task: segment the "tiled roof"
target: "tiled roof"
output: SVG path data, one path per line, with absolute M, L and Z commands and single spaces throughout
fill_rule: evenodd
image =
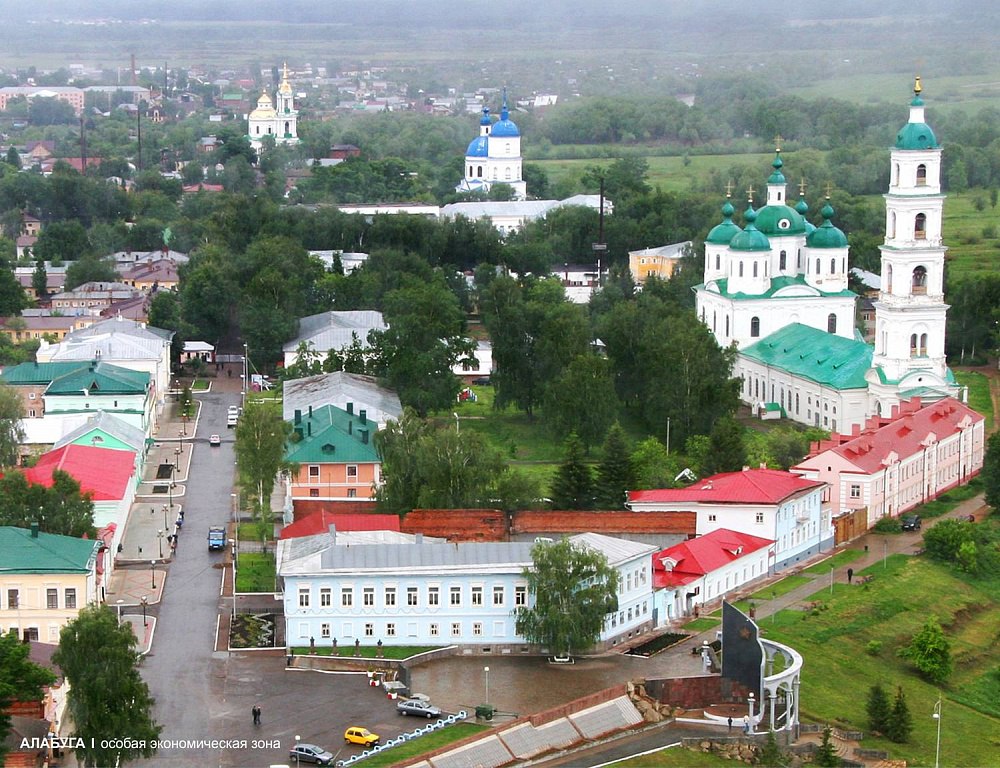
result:
M 526 510 L 519 510 L 512 517 L 511 530 L 512 534 L 568 534 L 590 532 L 612 535 L 643 534 L 668 534 L 693 535 L 696 531 L 696 512 L 686 512 L 585 511 Z
M 871 417 L 859 434 L 850 436 L 834 434 L 829 441 L 823 441 L 815 445 L 810 457 L 798 466 L 805 468 L 811 465 L 811 459 L 829 450 L 842 457 L 865 473 L 879 472 L 883 467 L 883 461 L 891 452 L 905 458 L 921 451 L 928 437 L 932 432 L 939 441 L 958 432 L 961 425 L 967 426 L 982 421 L 984 417 L 953 398 L 946 398 L 924 407 L 918 397 L 911 401 L 902 403 L 892 418 Z
M 663 550 L 653 555 L 654 577 L 654 588 L 687 584 L 740 558 L 773 544 L 772 540 L 727 529 L 717 529 L 707 534 L 685 541 Z M 664 559 L 672 560 L 675 564 L 671 570 L 667 570 L 663 563 Z
M 131 451 L 117 450 L 70 444 L 43 454 L 34 466 L 23 471 L 29 482 L 51 487 L 53 482 L 52 476 L 55 470 L 65 471 L 79 482 L 83 493 L 91 493 L 93 501 L 118 501 L 124 498 L 134 469 L 135 453 Z
M 101 542 L 96 540 L 83 539 L 60 535 L 38 532 L 34 536 L 30 529 L 2 525 L 0 529 L 0 574 L 39 573 L 85 573 L 93 569 Z
M 764 469 L 745 469 L 741 471 L 714 475 L 685 488 L 629 491 L 629 503 L 641 503 L 777 504 L 788 498 L 807 490 L 822 487 L 824 483 L 804 479 L 787 471 Z
M 871 367 L 873 348 L 866 343 L 828 333 L 799 323 L 792 323 L 740 351 L 741 356 L 838 390 L 864 389 L 868 386 L 864 375 Z
M 378 425 L 370 420 L 362 423 L 357 415 L 351 414 L 333 406 L 327 405 L 302 414 L 299 422 L 293 422 L 293 428 L 301 440 L 289 442 L 285 455 L 289 462 L 301 464 L 336 463 L 376 463 L 380 461 L 372 439 Z

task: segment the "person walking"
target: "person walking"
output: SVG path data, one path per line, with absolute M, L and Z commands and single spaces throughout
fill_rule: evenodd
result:
M 848 583 L 850 584 L 852 583 L 853 575 L 853 568 L 849 567 L 847 570 L 847 575 Z
M 728 732 L 732 731 L 733 722 L 733 718 L 730 716 L 727 721 L 728 725 Z
M 751 726 L 750 719 L 749 715 L 744 715 L 743 720 L 743 730 L 744 734 L 749 735 L 751 730 Z
M 259 726 L 261 723 L 261 707 L 257 704 L 253 704 L 252 710 L 253 724 Z

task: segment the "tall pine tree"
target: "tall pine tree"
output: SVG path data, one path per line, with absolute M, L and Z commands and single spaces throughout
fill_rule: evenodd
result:
M 635 486 L 634 471 L 624 431 L 616 421 L 608 432 L 603 445 L 600 463 L 598 467 L 597 498 L 600 509 L 615 510 L 624 508 L 627 492 Z
M 719 419 L 712 428 L 709 438 L 710 446 L 701 475 L 706 476 L 719 473 L 740 471 L 746 463 L 747 453 L 744 441 L 744 429 L 734 418 L 728 416 Z
M 887 693 L 879 682 L 870 687 L 866 707 L 869 729 L 880 734 L 887 734 L 891 713 L 891 706 Z
M 823 730 L 821 742 L 813 758 L 813 764 L 825 768 L 835 768 L 841 764 L 841 760 L 837 753 L 834 745 L 832 741 L 832 730 L 828 724 Z
M 908 742 L 913 726 L 912 717 L 908 709 L 902 687 L 898 686 L 886 732 L 887 737 L 892 741 L 898 743 Z
M 591 468 L 585 461 L 585 452 L 581 441 L 575 433 L 571 433 L 565 444 L 565 459 L 558 469 L 552 485 L 552 504 L 554 509 L 567 510 L 580 510 L 593 508 L 594 482 Z

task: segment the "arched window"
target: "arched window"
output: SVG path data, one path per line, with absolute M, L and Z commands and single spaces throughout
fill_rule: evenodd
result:
M 754 260 L 752 267 L 753 265 L 753 271 L 752 269 L 753 276 L 755 279 L 758 275 L 758 263 Z
M 754 396 L 759 399 L 760 395 L 760 380 L 755 378 L 754 385 Z
M 888 231 L 887 236 L 890 238 L 894 238 L 896 229 L 896 216 L 895 212 L 890 212 L 889 216 L 888 225 Z
M 718 270 L 720 269 L 720 255 L 716 253 L 715 262 L 715 269 Z
M 915 218 L 914 235 L 915 239 L 926 239 L 926 215 L 923 213 L 918 213 Z
M 508 166 L 509 167 L 505 167 L 505 180 L 511 180 L 512 176 L 511 168 Z
M 927 184 L 927 167 L 923 164 L 918 164 L 916 171 L 916 183 L 919 187 Z
M 815 272 L 816 276 L 819 276 L 821 272 L 821 262 L 819 258 L 816 258 L 815 263 Z
M 472 178 L 473 174 L 473 168 L 470 164 L 470 166 L 468 166 L 467 176 Z
M 835 313 L 829 313 L 827 321 L 827 332 L 831 334 L 836 334 L 837 330 L 837 317 Z
M 290 123 L 286 121 L 284 125 L 284 132 L 285 136 L 290 136 Z
M 798 249 L 797 254 L 797 266 L 796 268 L 797 270 L 802 268 L 802 256 L 801 249 Z
M 912 276 L 912 293 L 915 295 L 925 295 L 927 291 L 926 283 L 927 279 L 927 272 L 925 267 L 921 266 L 917 266 L 913 271 Z
M 894 163 L 892 170 L 892 185 L 894 186 L 898 185 L 899 177 L 899 163 Z
M 927 356 L 928 352 L 927 347 L 928 335 L 924 333 L 920 335 L 919 346 L 919 354 L 922 356 Z
M 831 258 L 830 267 L 830 273 L 835 275 L 836 271 L 836 262 L 835 258 Z
M 779 256 L 779 270 L 783 271 L 786 269 L 786 265 L 787 255 L 785 250 L 781 250 Z
M 891 294 L 892 292 L 892 282 L 893 274 L 892 265 L 888 264 L 886 267 L 886 279 L 885 292 Z
M 916 357 L 918 353 L 918 338 L 917 334 L 911 334 L 910 341 L 910 357 Z
M 795 411 L 797 415 L 800 411 L 800 396 L 798 392 L 796 392 L 795 395 Z
M 730 319 L 728 315 L 725 318 L 725 337 L 728 338 L 730 334 Z
M 484 175 L 483 170 L 483 166 L 477 166 L 477 171 L 476 176 L 479 178 L 483 178 Z
M 713 314 L 712 329 L 714 333 L 717 329 L 717 312 L 713 310 Z
M 750 325 L 750 335 L 753 339 L 759 337 L 760 333 L 760 318 L 755 316 L 751 318 Z
M 739 263 L 739 270 L 738 275 L 739 277 L 743 277 L 744 267 L 743 263 L 741 260 Z

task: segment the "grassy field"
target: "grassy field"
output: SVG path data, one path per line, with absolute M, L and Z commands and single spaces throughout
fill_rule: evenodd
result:
M 471 723 L 457 723 L 452 725 L 419 737 L 403 744 L 369 757 L 363 761 L 364 768 L 386 768 L 399 762 L 437 749 L 459 741 L 466 738 L 489 730 L 489 726 L 482 726 Z
M 987 434 L 992 433 L 995 420 L 992 399 L 990 395 L 989 380 L 984 374 L 974 371 L 953 371 L 959 383 L 968 387 L 968 406 L 985 416 L 985 426 Z
M 680 747 L 672 747 L 648 754 L 612 763 L 615 768 L 712 768 L 725 765 L 733 766 L 733 761 L 720 756 L 687 749 Z
M 863 555 L 862 550 L 850 549 L 844 549 L 834 555 L 826 560 L 803 570 L 802 573 L 819 575 L 828 574 L 831 567 L 840 568 L 847 565 Z
M 275 590 L 276 569 L 274 555 L 270 553 L 244 553 L 239 555 L 237 566 L 236 588 L 238 592 L 252 593 L 257 592 L 271 592 Z

